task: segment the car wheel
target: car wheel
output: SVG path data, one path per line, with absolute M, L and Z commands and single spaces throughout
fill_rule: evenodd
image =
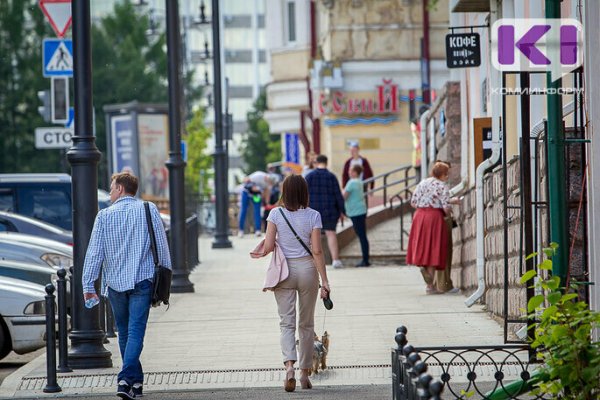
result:
M 0 359 L 5 357 L 11 352 L 12 348 L 10 337 L 8 330 L 0 316 Z

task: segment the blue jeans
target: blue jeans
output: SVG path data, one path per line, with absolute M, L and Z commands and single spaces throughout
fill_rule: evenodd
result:
M 113 311 L 115 320 L 118 330 L 118 338 L 120 351 L 123 363 L 122 368 L 118 375 L 117 381 L 125 380 L 128 385 L 144 382 L 143 372 L 141 364 L 139 360 L 143 347 L 143 342 L 149 314 L 153 284 L 151 280 L 145 280 L 136 284 L 134 289 L 123 292 L 117 292 L 110 288 L 108 295 Z
M 255 231 L 261 231 L 261 213 L 260 215 L 261 202 L 254 202 L 252 199 L 252 195 L 246 191 L 241 192 L 241 206 L 239 218 L 239 228 L 242 233 L 244 230 L 244 225 L 249 204 L 251 202 L 253 206 Z
M 354 230 L 359 239 L 361 247 L 362 257 L 362 262 L 369 264 L 369 244 L 366 233 L 366 214 L 358 216 L 350 217 L 352 221 Z

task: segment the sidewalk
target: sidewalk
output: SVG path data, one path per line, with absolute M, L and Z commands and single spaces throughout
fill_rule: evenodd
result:
M 258 241 L 252 235 L 242 239 L 232 238 L 234 249 L 211 250 L 211 238 L 200 239 L 200 264 L 189 277 L 195 286 L 195 294 L 173 294 L 170 309 L 162 307 L 151 311 L 142 360 L 146 376 L 145 391 L 182 390 L 281 386 L 283 380 L 282 363 L 279 347 L 279 322 L 272 293 L 260 291 L 268 259 L 253 260 L 247 255 Z M 396 327 L 405 324 L 408 328 L 410 342 L 415 345 L 482 345 L 503 343 L 502 328 L 479 307 L 465 308 L 462 295 L 425 295 L 421 275 L 416 268 L 401 266 L 382 266 L 367 268 L 328 269 L 335 308 L 326 314 L 321 302 L 317 305 L 316 332 L 321 335 L 325 327 L 332 339 L 327 363 L 332 367 L 314 378 L 315 385 L 332 385 L 391 384 L 390 354 Z M 79 370 L 69 374 L 60 374 L 58 380 L 64 391 L 55 397 L 96 393 L 114 393 L 120 362 L 115 338 L 106 346 L 113 354 L 113 369 Z M 45 382 L 45 357 L 41 356 L 7 378 L 0 389 L 0 398 L 27 397 L 53 397 L 42 393 Z

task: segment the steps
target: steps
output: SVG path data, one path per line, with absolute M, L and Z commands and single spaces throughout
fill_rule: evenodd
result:
M 385 217 L 380 216 L 378 221 L 374 221 L 375 215 L 369 215 L 367 236 L 370 244 L 370 257 L 372 264 L 379 265 L 396 265 L 405 263 L 406 253 L 401 247 L 401 220 L 399 212 L 393 214 L 386 209 L 390 213 Z M 351 266 L 357 263 L 362 259 L 360 247 L 360 243 L 350 225 L 349 232 L 345 234 L 351 236 L 344 241 L 340 240 L 340 257 L 344 263 Z M 405 232 L 409 232 L 411 219 L 409 214 L 405 214 L 403 222 Z M 406 233 L 404 236 L 404 247 L 406 248 L 408 241 Z

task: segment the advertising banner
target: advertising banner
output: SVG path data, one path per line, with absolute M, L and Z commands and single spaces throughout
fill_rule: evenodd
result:
M 168 170 L 165 165 L 168 158 L 169 145 L 168 142 L 168 118 L 166 114 L 138 114 L 138 135 L 139 141 L 140 179 L 141 183 L 140 192 L 141 197 L 153 201 L 168 200 Z
M 111 173 L 127 171 L 132 172 L 134 175 L 139 176 L 139 168 L 137 154 L 137 144 L 134 133 L 133 119 L 131 115 L 120 115 L 114 116 L 110 119 L 111 127 L 111 149 L 112 161 L 111 165 L 112 169 Z

